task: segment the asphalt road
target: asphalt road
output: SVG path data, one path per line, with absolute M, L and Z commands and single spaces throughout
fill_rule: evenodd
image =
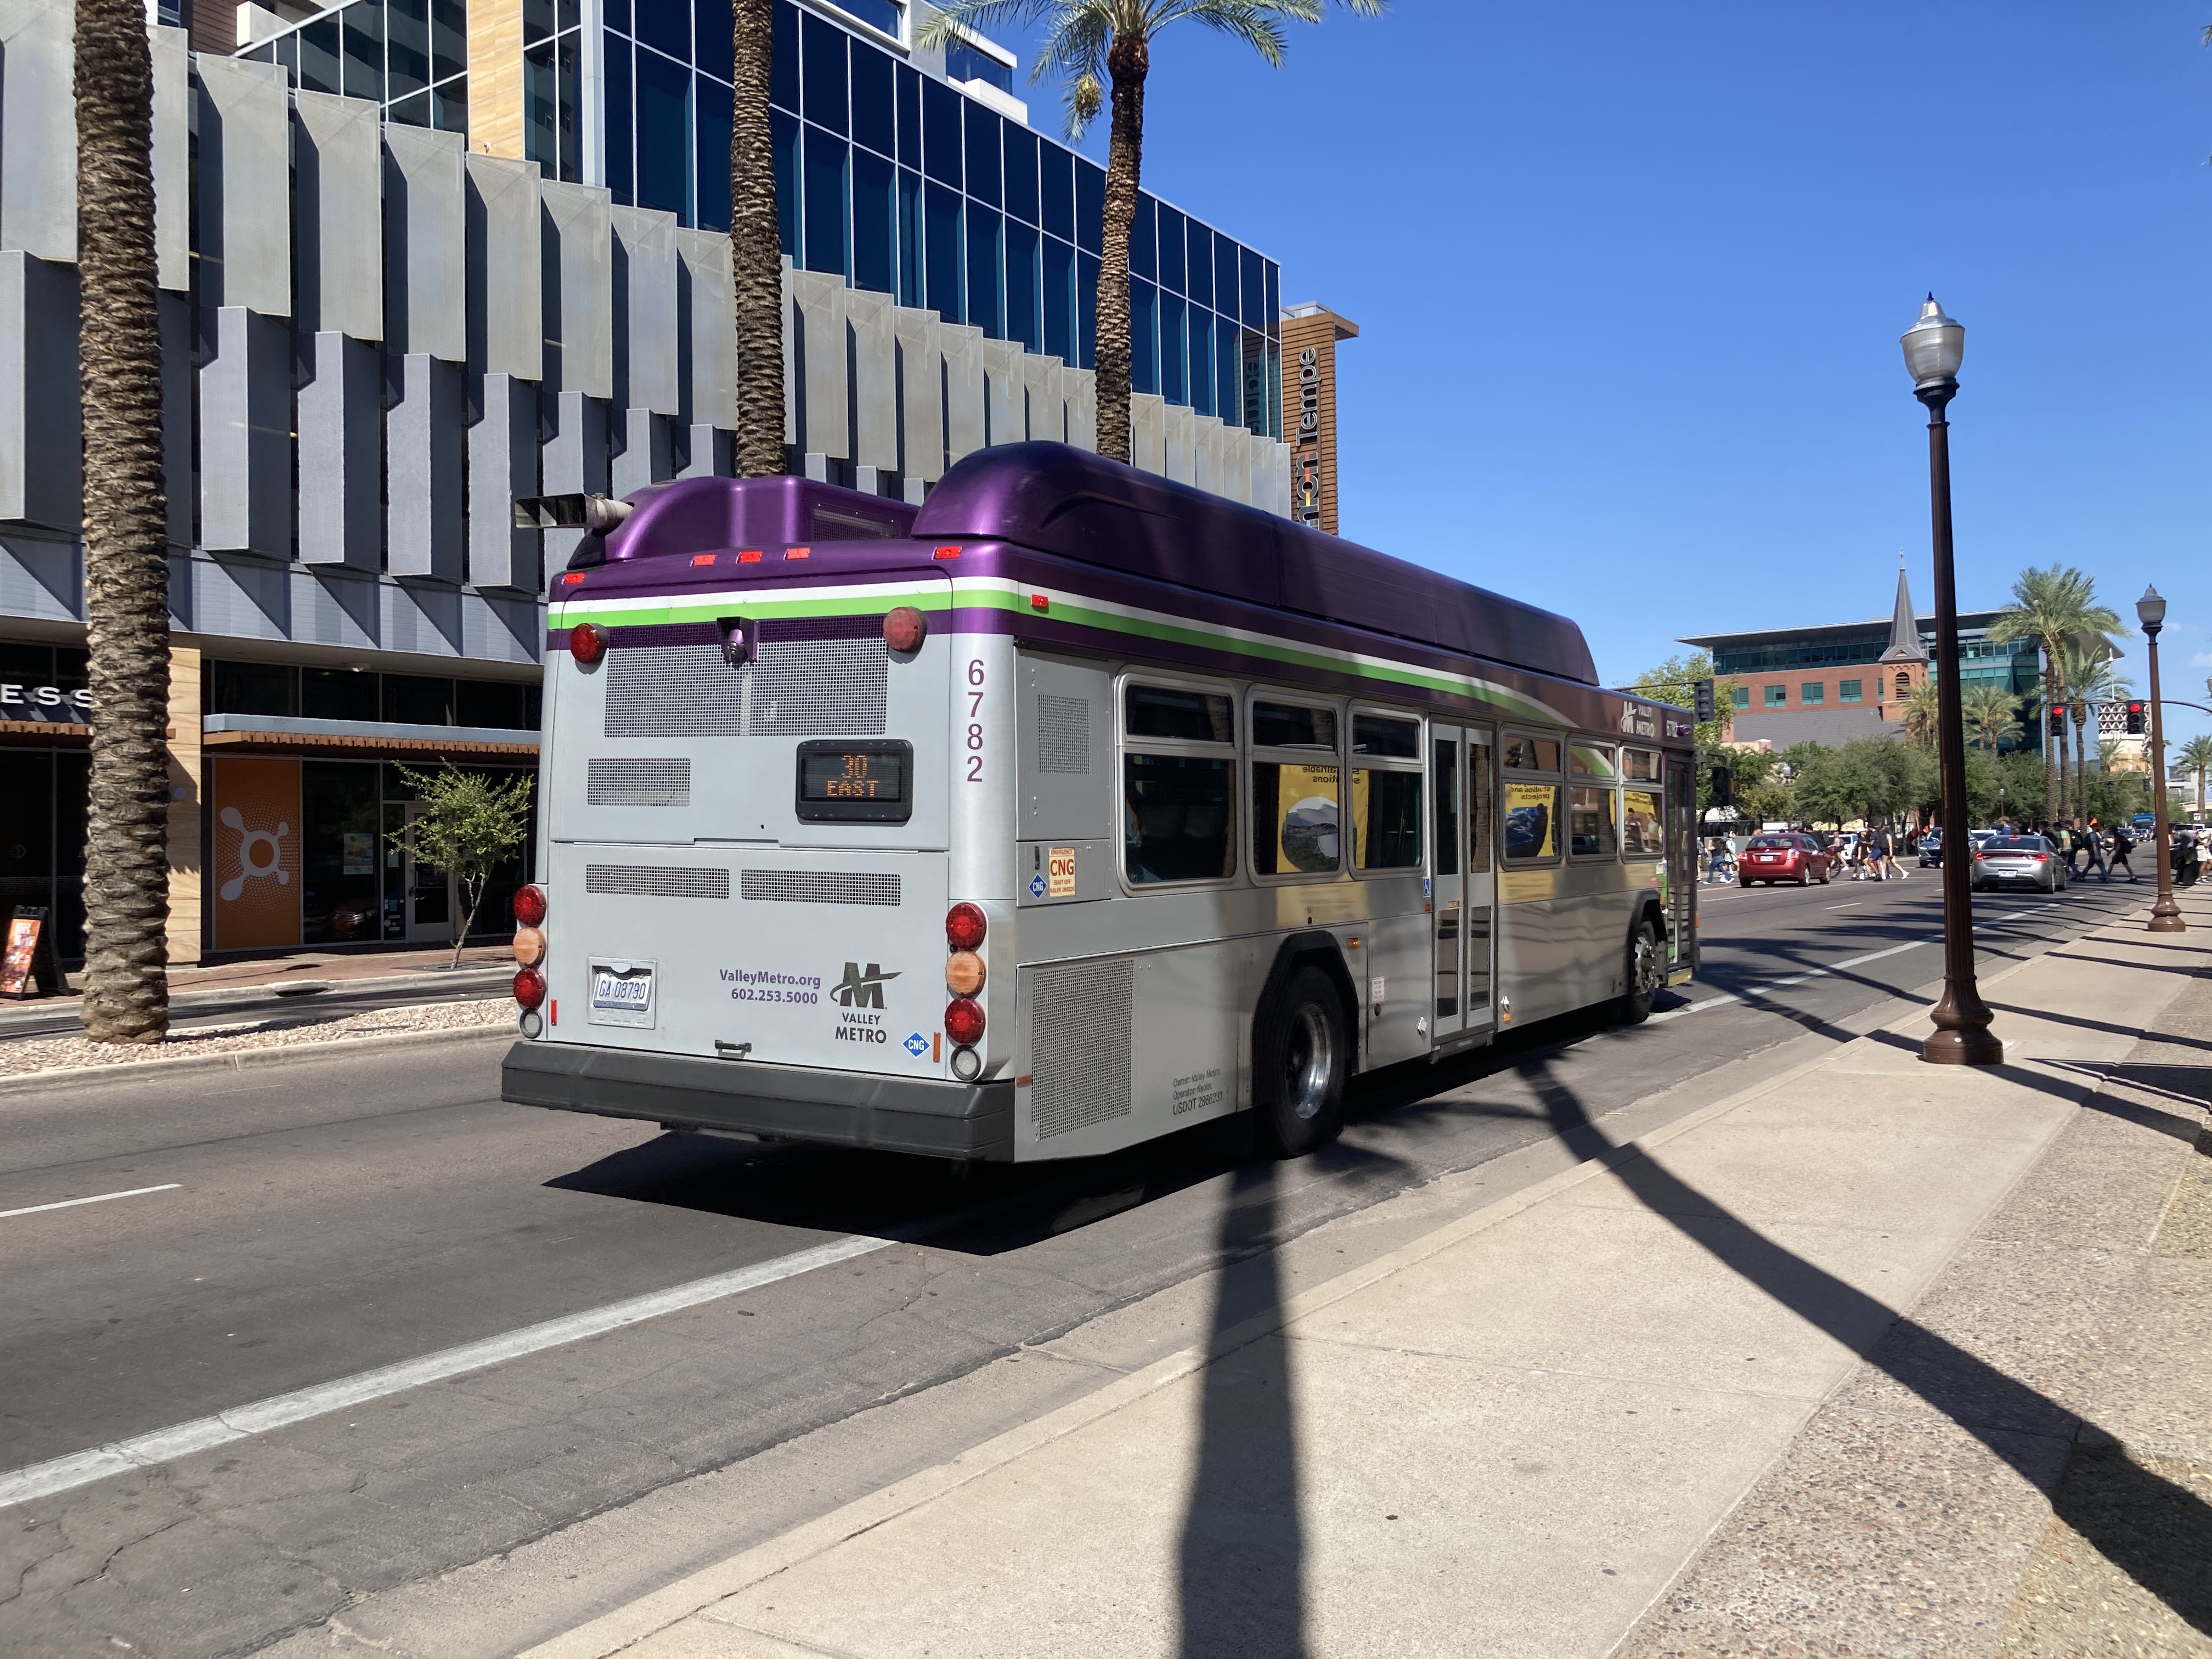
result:
M 1553 1021 L 1450 1066 L 1407 1068 L 1363 1083 L 1343 1141 L 1313 1160 L 1257 1174 L 1233 1130 L 1220 1127 L 1084 1165 L 951 1173 L 931 1162 L 708 1139 L 500 1103 L 495 1040 L 230 1073 L 131 1077 L 0 1097 L 0 1498 L 20 1471 L 229 1412 L 234 1424 L 131 1453 L 143 1465 L 0 1506 L 0 1653 L 194 1656 L 328 1647 L 332 1627 L 372 1628 L 380 1606 L 436 1606 L 443 1590 L 711 1471 L 760 1474 L 757 1528 L 788 1525 L 1096 1383 L 1049 1374 L 902 1444 L 852 1425 L 1104 1314 L 1188 1287 L 1349 1217 L 1337 1255 L 1392 1249 L 1395 1201 L 1592 1118 L 1633 1133 L 1799 1060 L 1941 974 L 1936 872 L 1903 882 L 1702 893 L 1704 975 L 1642 1028 Z M 617 1583 L 581 1550 L 520 1605 L 455 1597 L 441 1653 L 509 1652 L 727 1549 L 725 1536 L 684 1534 Z M 759 1284 L 580 1340 L 541 1334 L 517 1357 L 440 1381 L 364 1384 L 261 1433 L 237 1408 L 751 1267 Z M 2148 906 L 2148 889 L 2087 886 L 2055 898 L 2021 894 L 1978 901 L 1985 969 Z M 789 1258 L 826 1247 L 848 1257 L 797 1272 Z

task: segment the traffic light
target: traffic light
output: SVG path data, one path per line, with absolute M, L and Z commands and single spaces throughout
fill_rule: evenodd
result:
M 1698 723 L 1710 722 L 1714 719 L 1716 711 L 1715 683 L 1711 678 L 1697 680 L 1694 688 L 1694 717 Z
M 2142 701 L 2130 701 L 2125 704 L 2125 732 L 2130 736 L 2142 735 L 2146 729 L 2145 720 L 2146 705 Z
M 2048 731 L 2050 736 L 2063 739 L 2066 734 L 2066 711 L 2063 705 L 2051 708 L 2049 712 Z

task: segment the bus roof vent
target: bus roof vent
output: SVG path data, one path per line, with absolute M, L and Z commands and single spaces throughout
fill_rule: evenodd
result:
M 1569 619 L 1276 516 L 1060 443 L 1029 441 L 975 451 L 948 471 L 912 523 L 910 536 L 922 541 L 999 539 L 1079 561 L 1342 623 L 1594 685 L 1595 665 L 1580 629 Z

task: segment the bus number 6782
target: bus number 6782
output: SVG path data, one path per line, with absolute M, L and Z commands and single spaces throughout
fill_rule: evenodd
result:
M 967 672 L 968 683 L 972 689 L 968 694 L 970 702 L 966 740 L 968 757 L 966 781 L 972 783 L 982 781 L 983 727 L 979 718 L 984 694 L 981 689 L 985 680 L 985 668 L 982 659 L 970 659 Z

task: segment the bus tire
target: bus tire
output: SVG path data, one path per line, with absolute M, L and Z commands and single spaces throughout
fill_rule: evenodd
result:
M 1282 1158 L 1301 1158 L 1334 1139 L 1341 1128 L 1343 1099 L 1350 1059 L 1350 1031 L 1342 1000 L 1334 980 L 1322 969 L 1310 965 L 1297 969 L 1255 1021 L 1253 1076 L 1256 1125 L 1271 1155 Z
M 1631 935 L 1626 951 L 1626 992 L 1618 1003 L 1620 1022 L 1630 1024 L 1640 1024 L 1649 1018 L 1665 976 L 1665 962 L 1657 929 L 1649 915 L 1639 918 Z

